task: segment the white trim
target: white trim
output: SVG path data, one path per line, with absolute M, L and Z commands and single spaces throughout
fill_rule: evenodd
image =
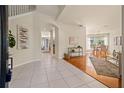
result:
M 122 53 L 121 66 L 121 70 L 122 78 L 121 76 L 122 82 L 121 80 L 122 86 L 123 89 L 124 87 L 124 42 L 123 44 L 124 40 L 124 24 L 123 26 L 124 22 L 124 16 L 123 18 L 124 14 L 124 6 L 121 6 L 122 8 L 121 7 L 122 11 L 122 26 L 121 24 L 122 28 L 121 26 L 122 34 Z
M 59 59 L 63 59 L 63 57 L 59 57 Z
M 40 59 L 35 59 L 28 61 L 21 64 L 16 65 L 12 68 L 15 68 L 29 63 L 33 62 L 40 61 Z
M 9 19 L 10 20 L 14 19 L 25 16 L 35 13 L 33 12 L 29 12 L 27 13 L 21 14 L 14 16 L 10 16 Z

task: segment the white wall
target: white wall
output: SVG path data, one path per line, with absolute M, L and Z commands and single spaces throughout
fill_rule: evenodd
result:
M 39 22 L 41 30 L 42 31 L 43 31 L 45 26 L 48 24 L 53 24 L 57 26 L 58 28 L 58 37 L 57 35 L 58 39 L 58 56 L 59 58 L 63 58 L 65 52 L 66 53 L 68 52 L 67 48 L 69 47 L 69 40 L 68 40 L 70 36 L 78 37 L 79 39 L 78 38 L 79 45 L 80 45 L 82 46 L 84 50 L 84 54 L 85 54 L 86 46 L 86 32 L 83 28 L 82 30 L 78 27 L 75 25 L 71 25 L 63 23 L 57 22 L 49 16 L 44 15 L 39 13 Z M 38 13 L 37 14 L 38 16 Z
M 33 44 L 34 44 L 33 51 L 33 55 L 34 59 L 37 59 L 35 60 L 39 59 L 40 59 L 41 54 L 40 56 L 41 52 L 41 31 L 40 33 L 41 29 L 40 31 L 39 17 L 36 12 L 34 12 L 33 19 L 33 28 L 34 26 L 33 31 L 33 37 L 34 35 Z
M 57 55 L 55 55 L 59 58 L 63 58 L 64 54 L 68 52 L 67 50 L 69 46 L 69 38 L 70 36 L 77 37 L 79 38 L 77 42 L 79 42 L 78 45 L 82 46 L 84 50 L 84 54 L 85 54 L 86 46 L 86 32 L 83 28 L 83 30 L 76 26 L 71 25 L 58 22 L 57 22 L 52 18 L 49 16 L 44 15 L 39 13 L 37 11 L 32 13 L 31 13 L 20 16 L 9 18 L 9 29 L 12 30 L 12 31 L 16 38 L 17 33 L 16 29 L 16 25 L 19 25 L 27 28 L 28 30 L 29 28 L 29 42 L 30 44 L 29 49 L 25 49 L 21 50 L 17 49 L 17 47 L 12 48 L 14 49 L 10 49 L 12 53 L 13 51 L 14 62 L 14 66 L 18 66 L 19 65 L 27 63 L 25 62 L 30 62 L 34 60 L 39 60 L 41 55 L 41 31 L 44 31 L 44 26 L 45 28 L 48 24 L 52 24 L 56 26 L 57 28 L 56 38 L 57 40 L 56 44 L 57 50 L 56 48 Z
M 78 37 L 79 38 L 78 43 L 79 41 L 79 45 L 81 45 L 84 49 L 84 53 L 85 55 L 86 45 L 86 32 L 83 28 L 82 32 L 81 29 L 79 27 L 63 23 L 57 22 L 51 17 L 43 14 L 36 11 L 37 17 L 34 18 L 39 18 L 39 21 L 38 19 L 36 24 L 39 24 L 40 27 L 38 27 L 40 31 L 44 31 L 44 28 L 49 24 L 53 24 L 58 27 L 58 33 L 57 31 L 58 36 L 56 36 L 58 40 L 58 45 L 57 43 L 58 50 L 57 48 L 58 52 L 57 50 L 58 54 L 58 58 L 63 58 L 65 52 L 66 53 L 67 53 L 67 49 L 69 46 L 69 40 L 68 40 L 70 36 Z
M 55 51 L 56 52 L 55 55 L 57 57 L 59 57 L 59 52 L 58 54 L 59 50 L 59 30 L 56 26 L 55 31 L 55 46 L 56 44 Z
M 77 47 L 79 45 L 83 47 L 83 51 L 85 55 L 86 47 L 86 33 L 85 29 L 80 29 L 79 27 L 65 24 L 61 23 L 59 23 L 59 58 L 63 58 L 65 52 L 66 54 L 68 51 L 68 47 L 70 47 L 69 42 L 69 37 L 76 37 L 77 39 L 77 43 L 78 41 Z
M 12 30 L 13 35 L 15 36 L 16 42 L 16 46 L 14 48 L 10 49 L 10 53 L 14 54 L 13 55 L 14 61 L 14 66 L 18 66 L 26 63 L 29 62 L 33 61 L 34 59 L 38 59 L 37 55 L 35 54 L 38 54 L 34 51 L 35 49 L 33 48 L 37 46 L 34 45 L 36 45 L 35 43 L 37 40 L 36 36 L 33 35 L 35 35 L 34 31 L 34 27 L 33 24 L 34 26 L 33 16 L 34 18 L 33 13 L 26 13 L 28 14 L 18 15 L 20 16 L 10 17 L 9 20 L 9 30 Z M 29 31 L 29 49 L 17 49 L 17 27 L 16 27 L 17 25 L 22 26 L 28 29 Z

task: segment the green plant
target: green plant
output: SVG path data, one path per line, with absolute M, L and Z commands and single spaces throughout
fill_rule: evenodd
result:
M 77 48 L 81 48 L 80 44 L 78 47 L 77 45 Z
M 11 31 L 10 29 L 8 35 L 9 43 L 9 47 L 12 48 L 16 45 L 15 37 L 14 36 Z
M 74 48 L 73 50 L 72 48 L 71 52 L 75 52 Z

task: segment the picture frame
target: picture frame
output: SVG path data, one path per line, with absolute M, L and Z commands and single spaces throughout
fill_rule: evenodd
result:
M 117 37 L 114 37 L 114 46 L 118 45 L 117 44 Z
M 115 46 L 119 46 L 122 45 L 122 36 L 117 36 L 115 37 L 114 38 L 114 44 Z
M 71 36 L 69 38 L 69 45 L 74 45 L 75 41 L 75 37 Z
M 28 49 L 29 47 L 29 33 L 28 29 L 22 26 L 17 25 L 17 49 Z
M 119 36 L 118 39 L 118 45 L 122 45 L 122 36 Z

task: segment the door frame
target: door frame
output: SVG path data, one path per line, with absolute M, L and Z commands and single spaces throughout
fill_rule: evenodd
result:
M 4 5 L 0 5 L 0 88 L 3 88 L 8 87 L 8 83 L 6 81 L 6 74 L 8 70 L 8 39 L 7 41 L 8 33 L 8 6 Z
M 122 23 L 121 27 L 122 25 L 122 61 L 121 59 L 122 71 L 121 69 L 122 73 L 121 71 L 122 75 L 122 82 L 121 80 L 122 84 L 122 88 L 124 88 L 124 5 L 121 6 L 122 12 L 122 20 L 121 25 Z

